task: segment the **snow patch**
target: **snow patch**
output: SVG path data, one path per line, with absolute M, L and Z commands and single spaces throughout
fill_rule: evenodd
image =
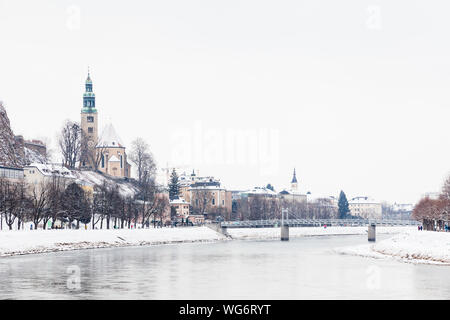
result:
M 153 245 L 195 242 L 208 242 L 226 240 L 226 237 L 206 227 L 188 227 L 184 228 L 165 228 L 131 229 L 95 230 L 38 230 L 16 231 L 8 231 L 0 232 L 0 256 L 7 256 L 72 250 L 115 247 Z
M 420 231 L 416 230 L 407 230 L 392 237 L 374 244 L 339 248 L 333 250 L 338 253 L 362 256 L 376 258 L 393 258 L 401 261 L 414 263 L 441 264 L 450 265 L 450 233 L 426 231 Z

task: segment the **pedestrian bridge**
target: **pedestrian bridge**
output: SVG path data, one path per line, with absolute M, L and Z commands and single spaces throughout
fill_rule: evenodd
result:
M 416 226 L 421 224 L 417 221 L 413 220 L 396 220 L 374 219 L 284 219 L 282 224 L 292 227 L 317 227 L 326 225 L 327 227 L 332 226 L 367 226 L 371 224 L 374 224 L 378 226 Z M 273 219 L 269 220 L 258 220 L 236 221 L 225 221 L 220 223 L 221 228 L 257 228 L 280 227 L 282 222 L 281 219 Z

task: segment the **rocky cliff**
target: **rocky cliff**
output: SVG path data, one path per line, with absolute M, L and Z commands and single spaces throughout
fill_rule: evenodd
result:
M 22 136 L 15 136 L 11 128 L 9 119 L 6 110 L 2 101 L 0 101 L 0 166 L 3 166 L 19 168 L 24 166 L 32 162 L 38 162 L 42 163 L 46 160 L 34 151 L 29 149 L 24 146 L 24 140 Z

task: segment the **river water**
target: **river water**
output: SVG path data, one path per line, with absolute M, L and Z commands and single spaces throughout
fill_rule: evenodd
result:
M 328 236 L 297 238 L 287 242 L 275 241 L 234 241 L 153 246 L 85 250 L 0 258 L 0 299 L 6 299 L 450 299 L 450 266 L 443 266 L 405 263 L 390 259 L 376 259 L 336 254 L 333 248 L 367 243 L 367 236 Z M 386 238 L 380 235 L 377 240 Z

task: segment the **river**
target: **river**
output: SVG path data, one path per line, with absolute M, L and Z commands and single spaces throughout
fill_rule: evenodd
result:
M 0 258 L 0 298 L 5 299 L 450 299 L 450 266 L 443 266 L 405 263 L 390 259 L 376 259 L 337 254 L 332 248 L 367 243 L 367 236 L 327 236 L 296 238 L 287 242 L 238 240 L 212 243 L 200 243 L 71 251 Z M 378 240 L 388 237 L 380 235 Z

